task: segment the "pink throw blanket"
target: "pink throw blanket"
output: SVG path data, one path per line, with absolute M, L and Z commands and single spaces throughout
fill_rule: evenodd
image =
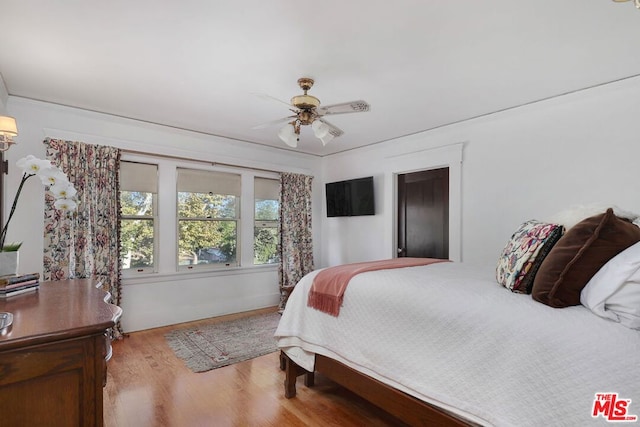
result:
M 315 276 L 309 293 L 307 306 L 311 307 L 335 316 L 338 316 L 343 301 L 344 293 L 351 278 L 360 273 L 385 269 L 390 269 L 426 265 L 448 261 L 444 259 L 424 258 L 412 258 L 404 257 L 394 259 L 348 264 L 327 268 L 321 271 Z

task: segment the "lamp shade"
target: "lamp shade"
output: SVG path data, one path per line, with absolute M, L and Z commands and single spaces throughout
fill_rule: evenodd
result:
M 332 133 L 327 133 L 326 135 L 319 139 L 322 141 L 323 145 L 324 146 L 333 139 L 334 139 L 334 135 L 330 134 Z
M 7 116 L 0 116 L 0 133 L 5 135 L 14 136 L 18 136 L 17 126 L 15 118 Z
M 320 139 L 324 138 L 328 134 L 329 134 L 330 127 L 321 121 L 321 120 L 318 119 L 314 120 L 311 126 L 314 133 L 316 137 Z
M 290 123 L 281 128 L 278 134 L 279 138 L 289 146 L 293 148 L 297 147 L 298 138 L 295 132 L 295 127 Z

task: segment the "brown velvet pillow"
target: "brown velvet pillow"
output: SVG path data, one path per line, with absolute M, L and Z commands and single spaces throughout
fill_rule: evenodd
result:
M 640 240 L 640 228 L 627 221 L 615 216 L 612 209 L 608 209 L 606 213 L 587 218 L 570 228 L 551 250 L 542 263 L 535 277 L 532 292 L 532 296 L 535 300 L 553 307 L 565 307 L 580 304 L 580 293 L 591 278 L 606 262 L 622 251 Z

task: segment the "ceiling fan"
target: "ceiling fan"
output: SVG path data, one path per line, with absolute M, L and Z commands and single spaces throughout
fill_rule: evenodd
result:
M 365 101 L 359 100 L 324 106 L 320 106 L 320 99 L 306 93 L 314 85 L 314 80 L 308 77 L 298 78 L 298 84 L 305 94 L 294 96 L 291 100 L 290 104 L 268 95 L 259 95 L 286 104 L 294 114 L 283 118 L 254 127 L 253 129 L 263 128 L 284 122 L 288 122 L 278 133 L 279 138 L 289 146 L 295 149 L 299 140 L 301 126 L 310 125 L 316 137 L 325 145 L 334 138 L 341 136 L 344 132 L 323 118 L 327 115 L 366 112 L 370 110 L 370 105 Z

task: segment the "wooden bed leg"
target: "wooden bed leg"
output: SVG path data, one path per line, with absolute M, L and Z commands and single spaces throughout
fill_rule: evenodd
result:
M 280 365 L 280 369 L 283 371 L 285 371 L 286 367 L 286 357 L 284 352 L 282 350 L 280 353 L 279 361 Z
M 295 371 L 297 370 L 293 367 L 294 363 L 287 358 L 286 366 L 287 365 L 284 385 L 285 389 L 285 396 L 287 399 L 295 397 L 296 393 L 296 382 L 297 376 Z
M 296 383 L 298 372 L 299 367 L 292 361 L 283 352 L 282 354 L 285 360 L 285 379 L 284 383 L 285 391 L 285 397 L 289 399 L 295 397 L 296 393 Z
M 304 378 L 304 382 L 305 386 L 309 387 L 313 387 L 314 385 L 314 372 L 309 372 L 307 371 Z
M 286 398 L 293 398 L 296 394 L 296 381 L 298 376 L 305 374 L 305 385 L 309 384 L 313 385 L 313 372 L 309 372 L 299 366 L 294 362 L 282 351 L 280 356 L 281 360 L 281 368 L 283 362 L 285 365 L 285 376 L 284 385 Z

